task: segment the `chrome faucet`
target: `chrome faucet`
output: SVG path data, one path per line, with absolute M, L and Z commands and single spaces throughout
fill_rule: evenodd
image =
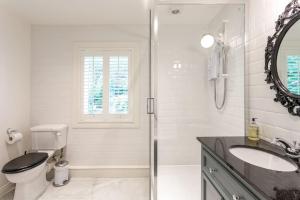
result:
M 293 141 L 293 143 L 291 143 L 288 141 L 284 139 L 280 138 L 275 138 L 272 143 L 281 147 L 284 151 L 287 156 L 293 159 L 298 159 L 299 163 L 300 161 L 300 144 L 296 142 L 298 141 Z

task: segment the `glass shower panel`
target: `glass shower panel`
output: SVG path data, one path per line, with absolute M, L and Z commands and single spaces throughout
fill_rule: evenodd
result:
M 152 143 L 156 176 L 157 200 L 201 200 L 201 146 L 195 137 L 226 136 L 243 136 L 245 131 L 244 92 L 244 5 L 237 4 L 207 5 L 167 5 L 156 5 L 153 21 L 154 56 L 152 73 L 153 77 L 153 95 L 156 100 L 156 107 L 153 128 L 153 138 Z M 208 33 L 212 35 L 215 41 L 213 46 L 209 48 L 202 48 L 201 43 L 202 36 Z M 212 69 L 216 71 L 216 78 L 210 79 L 208 73 Z M 218 107 L 225 98 L 223 109 Z

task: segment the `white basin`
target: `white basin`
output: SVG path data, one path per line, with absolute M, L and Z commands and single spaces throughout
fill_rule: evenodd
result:
M 289 161 L 285 159 L 270 153 L 260 150 L 252 148 L 246 147 L 233 147 L 229 149 L 230 153 L 242 160 L 253 165 L 263 168 L 276 171 L 289 172 L 296 171 L 298 168 L 296 164 L 291 161 Z

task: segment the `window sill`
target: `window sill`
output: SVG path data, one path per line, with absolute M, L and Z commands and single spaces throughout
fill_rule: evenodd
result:
M 139 123 L 137 122 L 102 122 L 79 122 L 77 123 L 73 123 L 72 128 L 75 129 L 135 129 L 139 128 Z

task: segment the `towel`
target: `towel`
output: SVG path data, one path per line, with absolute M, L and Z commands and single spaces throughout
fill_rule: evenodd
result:
M 216 42 L 211 53 L 208 63 L 208 80 L 214 80 L 218 78 L 220 73 L 224 73 L 221 71 L 223 68 L 223 59 L 224 47 L 220 42 Z

